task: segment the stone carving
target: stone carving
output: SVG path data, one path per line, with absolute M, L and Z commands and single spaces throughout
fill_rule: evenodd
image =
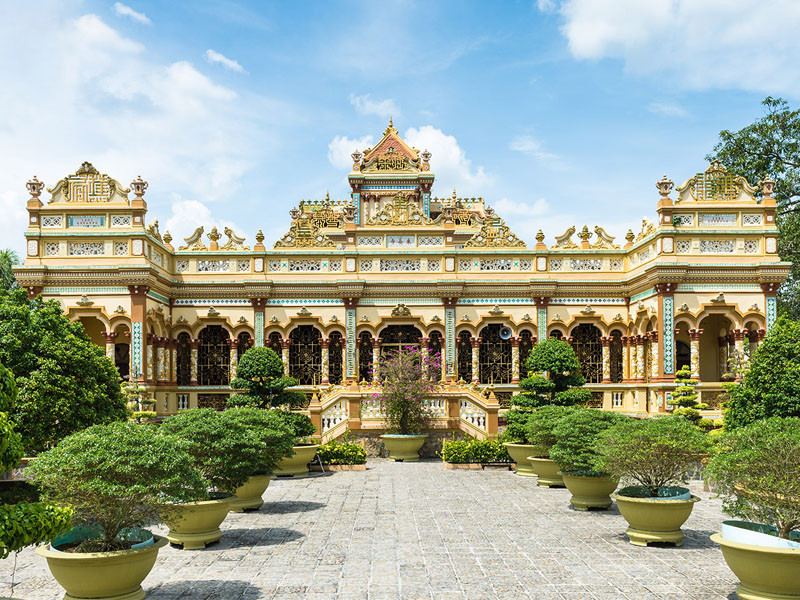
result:
M 521 320 L 527 322 L 532 321 L 532 317 L 527 313 L 522 316 Z
M 754 304 L 748 308 L 748 311 L 753 311 L 757 312 L 759 311 L 759 307 L 758 304 Z
M 735 201 L 743 191 L 752 196 L 756 190 L 750 186 L 744 177 L 732 175 L 720 161 L 715 160 L 711 162 L 709 166 L 705 171 L 690 178 L 682 185 L 675 188 L 679 195 L 680 199 L 684 199 L 687 193 L 694 201 Z
M 176 323 L 181 324 L 187 323 L 188 322 L 185 316 L 181 315 L 177 320 Z
M 298 316 L 309 316 L 312 314 L 304 305 L 297 313 Z
M 552 248 L 567 249 L 577 249 L 578 245 L 570 238 L 575 232 L 575 227 L 571 226 L 560 236 L 555 236 L 556 243 Z
M 582 314 L 587 315 L 592 315 L 596 313 L 596 311 L 589 305 L 588 304 L 585 308 L 580 311 Z
M 439 219 L 433 220 L 425 216 L 418 207 L 417 203 L 409 199 L 408 195 L 401 192 L 389 203 L 385 204 L 383 208 L 373 215 L 367 222 L 368 225 L 420 225 L 433 224 Z
M 510 231 L 502 219 L 496 217 L 491 220 L 483 224 L 478 232 L 477 232 L 465 243 L 465 247 L 526 247 L 526 244 Z
M 600 226 L 595 226 L 594 231 L 597 237 L 596 241 L 592 244 L 591 248 L 602 249 L 620 249 L 619 245 L 614 244 L 613 242 L 615 238 L 611 236 Z
M 124 314 L 126 313 L 126 309 L 121 305 L 118 305 L 114 311 L 115 314 Z
M 469 322 L 471 321 L 470 317 L 466 314 L 464 314 L 461 319 L 462 322 Z
M 329 322 L 332 323 L 338 323 L 339 321 L 338 317 L 335 315 L 333 315 L 330 320 Z
M 391 312 L 391 316 L 410 316 L 411 312 L 409 308 L 404 304 L 401 303 L 396 305 Z
M 184 238 L 185 244 L 177 249 L 180 251 L 207 251 L 208 249 L 203 243 L 201 238 L 204 231 L 204 227 L 200 226 L 188 237 Z
M 313 227 L 309 215 L 304 213 L 294 220 L 288 232 L 279 240 L 274 245 L 275 248 L 292 248 L 315 247 L 334 247 L 335 245 L 333 241 L 320 231 Z
M 504 312 L 499 306 L 500 305 L 494 305 L 494 306 L 489 312 L 489 314 L 497 316 L 497 315 L 501 315 L 505 313 Z
M 442 321 L 441 317 L 439 315 L 435 315 L 431 318 L 431 322 L 437 322 L 437 323 Z
M 244 324 L 248 323 L 248 319 L 244 316 L 241 316 L 238 320 L 237 322 L 240 324 Z
M 559 313 L 556 313 L 553 317 L 552 321 L 553 320 L 555 322 L 562 322 L 563 319 L 562 318 Z
M 613 318 L 612 320 L 615 322 L 618 322 L 623 321 L 623 317 L 622 317 L 621 313 L 617 313 Z
M 84 162 L 75 173 L 62 179 L 53 187 L 47 190 L 52 194 L 50 202 L 110 202 L 114 200 L 128 202 L 127 194 L 131 191 L 124 187 L 117 181 L 105 174 L 100 174 L 96 168 L 89 162 Z M 142 195 L 148 183 L 143 181 Z
M 146 233 L 158 240 L 163 241 L 162 237 L 159 230 L 159 224 L 158 220 L 153 220 L 146 228 Z
M 635 239 L 637 242 L 643 239 L 656 232 L 656 228 L 654 224 L 646 217 L 642 219 L 642 228 L 638 235 L 637 235 Z
M 679 312 L 689 312 L 689 307 L 687 303 L 682 303 L 678 309 Z
M 719 295 L 714 298 L 710 299 L 712 303 L 725 303 L 725 300 L 724 293 L 720 293 Z
M 84 295 L 75 303 L 79 306 L 90 306 L 94 304 L 94 302 L 85 295 Z
M 213 306 L 208 308 L 207 316 L 212 317 L 216 317 L 220 316 L 220 313 Z
M 224 229 L 224 233 L 228 238 L 227 242 L 219 249 L 224 250 L 239 250 L 246 251 L 250 250 L 250 247 L 244 245 L 245 238 L 239 236 L 230 228 L 226 226 Z
M 277 316 L 272 316 L 269 322 L 275 324 L 279 322 L 279 320 Z

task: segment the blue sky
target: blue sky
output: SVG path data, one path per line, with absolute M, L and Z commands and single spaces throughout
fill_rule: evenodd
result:
M 767 95 L 784 96 L 796 107 L 800 89 L 800 2 L 789 0 L 541 0 L 529 2 L 150 2 L 129 0 L 123 2 L 4 2 L 0 8 L 0 211 L 0 245 L 23 250 L 25 183 L 34 173 L 49 186 L 87 160 L 125 184 L 140 174 L 149 181 L 149 213 L 178 240 L 199 225 L 229 225 L 249 238 L 261 227 L 271 245 L 289 226 L 288 209 L 302 198 L 346 197 L 349 154 L 378 140 L 391 114 L 398 130 L 420 149 L 431 149 L 436 195 L 485 196 L 518 235 L 530 243 L 541 227 L 550 242 L 569 225 L 601 225 L 618 237 L 655 213 L 655 181 L 666 173 L 678 184 L 703 167 L 721 129 L 738 129 L 761 114 L 760 101 Z

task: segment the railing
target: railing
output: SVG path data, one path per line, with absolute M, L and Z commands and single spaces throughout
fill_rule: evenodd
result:
M 348 420 L 348 414 L 346 402 L 344 399 L 340 399 L 339 401 L 323 410 L 321 413 L 321 427 L 323 433 L 334 428 L 339 424 Z
M 467 422 L 475 428 L 485 432 L 487 429 L 487 412 L 469 399 L 463 398 L 460 402 L 459 416 L 461 420 Z

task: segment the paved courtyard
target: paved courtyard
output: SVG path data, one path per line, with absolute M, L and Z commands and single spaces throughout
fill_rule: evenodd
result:
M 532 478 L 519 477 L 505 470 L 445 470 L 438 461 L 403 464 L 374 459 L 366 472 L 340 472 L 303 479 L 274 481 L 265 493 L 262 511 L 230 515 L 223 525 L 224 539 L 202 551 L 184 551 L 166 546 L 144 585 L 150 599 L 275 599 L 357 600 L 408 599 L 450 600 L 525 599 L 733 599 L 736 580 L 725 564 L 719 549 L 708 540 L 723 518 L 720 502 L 701 490 L 700 482 L 693 482 L 692 491 L 703 498 L 684 528 L 686 535 L 682 548 L 660 547 L 641 548 L 630 545 L 623 534 L 626 524 L 616 509 L 585 513 L 571 510 L 566 489 L 539 489 Z M 49 574 L 44 561 L 28 548 L 18 556 L 14 597 L 24 600 L 57 600 L 63 593 Z M 13 558 L 0 562 L 0 597 L 9 595 Z

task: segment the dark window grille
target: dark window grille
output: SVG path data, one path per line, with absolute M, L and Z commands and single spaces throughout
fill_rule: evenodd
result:
M 176 371 L 177 385 L 182 386 L 186 386 L 191 385 L 191 354 L 190 335 L 185 332 L 179 334 L 177 338 L 178 342 L 176 353 Z
M 228 344 L 229 334 L 221 325 L 209 325 L 200 332 L 199 337 L 201 342 L 198 352 L 198 383 L 202 386 L 220 386 L 229 384 L 230 352 Z
M 126 343 L 116 343 L 114 347 L 114 361 L 120 375 L 123 380 L 129 380 L 130 354 L 130 346 Z
M 563 333 L 559 330 L 555 330 L 551 331 L 549 335 L 550 338 L 560 339 L 563 337 Z
M 471 333 L 468 331 L 463 331 L 459 333 L 457 343 L 457 375 L 458 379 L 468 383 L 472 378 L 472 354 Z
M 289 347 L 289 370 L 290 376 L 296 378 L 300 385 L 316 385 L 321 383 L 321 335 L 318 329 L 310 325 L 301 325 L 292 330 L 289 336 L 291 343 Z
M 581 373 L 588 383 L 600 383 L 602 380 L 602 354 L 601 333 L 598 328 L 590 324 L 581 324 L 573 329 L 572 333 L 573 343 L 572 345 L 580 365 Z
M 226 409 L 227 400 L 229 396 L 226 394 L 198 394 L 198 408 L 211 408 L 218 411 L 222 411 Z
M 523 379 L 528 376 L 528 371 L 526 363 L 528 357 L 533 348 L 533 336 L 531 331 L 527 330 L 521 330 L 519 337 L 519 346 L 520 378 Z
M 373 350 L 372 337 L 369 332 L 363 332 L 359 335 L 358 352 L 358 375 L 359 381 L 372 381 L 372 354 Z
M 483 328 L 480 333 L 481 340 L 479 350 L 479 378 L 481 383 L 496 384 L 505 384 L 511 382 L 512 374 L 512 352 L 510 340 L 500 338 L 500 331 L 503 326 L 499 324 L 492 324 Z
M 381 358 L 389 354 L 389 353 L 398 351 L 409 346 L 419 347 L 422 336 L 421 332 L 416 327 L 409 325 L 389 325 L 380 332 L 379 337 L 381 340 Z
M 622 334 L 618 329 L 611 332 L 609 347 L 610 375 L 612 383 L 618 383 L 622 382 L 624 376 L 623 371 L 623 353 Z
M 278 354 L 280 358 L 282 355 L 282 336 L 280 332 L 273 332 L 268 335 L 266 346 L 271 349 Z
M 341 333 L 337 332 L 332 332 L 329 337 L 329 383 L 336 385 L 341 384 L 343 377 L 343 339 Z
M 251 335 L 247 332 L 241 332 L 237 337 L 237 361 L 241 359 L 242 355 L 251 347 Z
M 428 352 L 430 357 L 432 357 L 438 353 L 440 358 L 439 364 L 438 368 L 431 367 L 430 369 L 429 376 L 432 381 L 441 381 L 441 367 L 442 363 L 441 359 L 442 349 L 442 337 L 441 333 L 437 331 L 431 332 L 428 344 Z

